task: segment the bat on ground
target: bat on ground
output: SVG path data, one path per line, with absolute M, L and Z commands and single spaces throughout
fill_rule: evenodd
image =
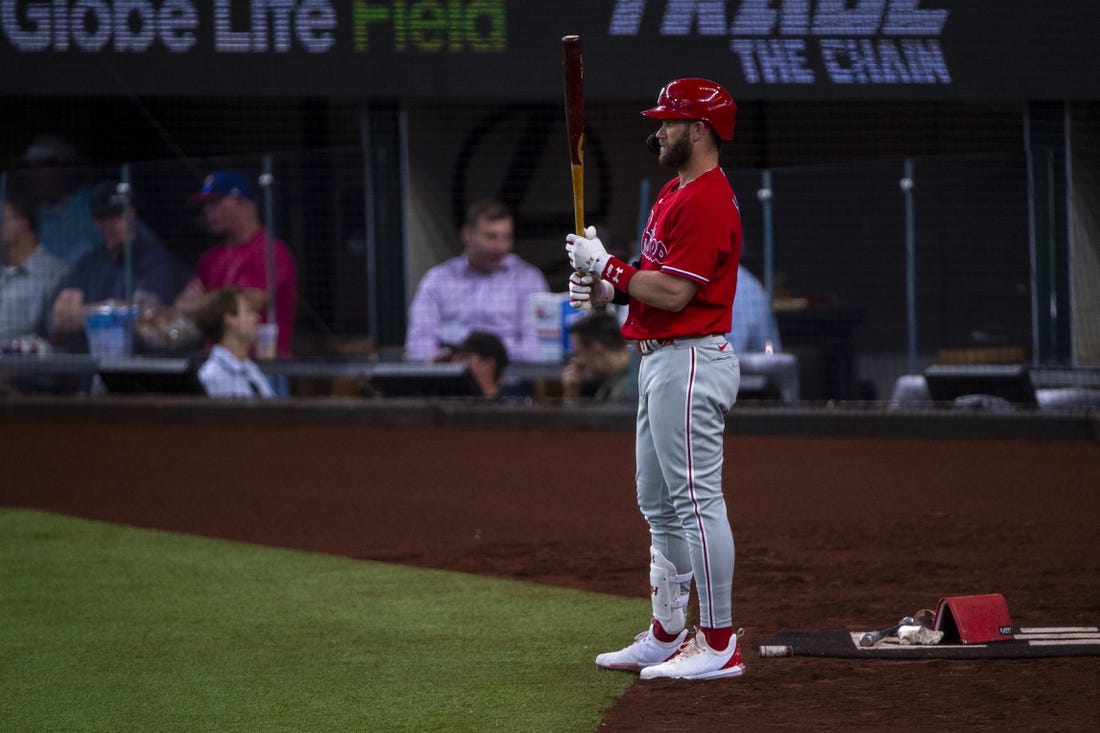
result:
M 584 198 L 583 189 L 584 163 L 583 159 L 584 129 L 583 61 L 581 41 L 579 35 L 567 35 L 562 38 L 562 52 L 564 83 L 564 102 L 567 134 L 569 145 L 572 176 L 572 188 L 575 223 L 575 233 L 584 236 Z
M 903 617 L 897 624 L 880 630 L 868 632 L 861 635 L 859 639 L 859 643 L 860 647 L 872 647 L 883 638 L 896 634 L 902 626 L 911 625 L 914 623 L 913 617 Z

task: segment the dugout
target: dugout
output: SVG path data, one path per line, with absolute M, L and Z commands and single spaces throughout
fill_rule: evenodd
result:
M 802 393 L 809 400 L 885 399 L 898 375 L 923 371 L 946 349 L 971 349 L 980 362 L 994 349 L 1015 348 L 1025 364 L 1070 367 L 1100 367 L 1100 195 L 1100 78 L 1089 60 L 1100 12 L 1094 3 L 964 2 L 849 4 L 805 3 L 805 15 L 783 5 L 751 19 L 743 3 L 449 3 L 311 3 L 277 11 L 258 2 L 137 4 L 121 20 L 119 3 L 20 3 L 0 32 L 6 134 L 0 138 L 0 168 L 16 183 L 28 145 L 43 131 L 68 137 L 82 154 L 71 166 L 86 181 L 128 171 L 142 197 L 145 217 L 186 265 L 211 244 L 185 199 L 205 173 L 220 166 L 274 172 L 274 228 L 295 252 L 301 275 L 296 354 L 320 358 L 356 348 L 392 353 L 403 340 L 405 307 L 426 267 L 456 252 L 455 221 L 471 197 L 498 194 L 517 209 L 517 252 L 541 266 L 554 288 L 565 288 L 560 238 L 571 217 L 562 117 L 559 37 L 570 32 L 583 36 L 586 62 L 586 207 L 610 245 L 629 252 L 637 233 L 642 181 L 660 175 L 641 145 L 652 126 L 638 114 L 665 80 L 682 75 L 710 76 L 726 84 L 740 104 L 735 138 L 722 159 L 734 177 L 745 219 L 747 265 L 759 275 L 769 267 L 786 348 L 803 362 Z M 914 163 L 915 298 L 907 302 L 905 201 L 899 186 L 908 160 Z M 772 192 L 772 258 L 768 263 L 762 189 Z M 172 24 L 152 23 L 149 13 L 178 11 Z M 918 325 L 915 354 L 909 339 L 911 309 Z

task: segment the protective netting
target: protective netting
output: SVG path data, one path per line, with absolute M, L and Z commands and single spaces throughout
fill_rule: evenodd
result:
M 744 224 L 743 264 L 768 294 L 779 333 L 774 352 L 794 358 L 774 373 L 754 354 L 744 354 L 746 373 L 796 382 L 762 394 L 811 403 L 951 399 L 971 393 L 1015 396 L 1023 379 L 1035 390 L 1058 390 L 1065 405 L 1092 405 L 1100 360 L 1100 296 L 1095 205 L 1098 115 L 1092 106 L 1080 111 L 1070 155 L 1002 107 L 910 106 L 877 116 L 872 107 L 825 106 L 814 119 L 799 119 L 795 106 L 753 107 L 742 109 L 736 140 L 723 151 L 723 166 L 739 198 Z M 163 155 L 126 157 L 100 151 L 94 164 L 33 165 L 19 158 L 0 173 L 5 201 L 33 203 L 42 246 L 74 268 L 81 255 L 104 245 L 91 215 L 93 193 L 110 185 L 114 204 L 137 214 L 130 241 L 158 240 L 175 264 L 174 290 L 148 301 L 136 255 L 110 300 L 139 319 L 119 354 L 200 360 L 206 352 L 174 302 L 204 252 L 219 243 L 192 197 L 212 171 L 238 170 L 252 185 L 260 223 L 289 247 L 298 274 L 291 348 L 264 368 L 287 379 L 288 394 L 329 394 L 343 375 L 369 382 L 368 365 L 402 361 L 408 305 L 426 270 L 461 251 L 459 232 L 464 207 L 480 196 L 498 196 L 515 213 L 516 253 L 542 270 L 552 292 L 563 293 L 569 272 L 561 244 L 573 218 L 560 106 L 549 104 L 408 104 L 369 108 L 333 107 L 326 115 L 313 111 L 313 134 L 276 135 L 272 124 L 255 140 L 239 132 L 224 143 L 227 154 L 189 155 L 178 146 L 146 144 Z M 632 255 L 652 197 L 666 178 L 641 144 L 651 124 L 637 115 L 638 105 L 593 105 L 586 138 L 586 217 L 614 253 Z M 59 339 L 50 329 L 61 281 L 44 296 L 38 321 L 3 331 L 3 379 L 7 392 L 85 391 L 97 367 L 86 338 Z M 511 364 L 530 397 L 553 396 L 562 361 L 556 356 L 541 364 Z M 970 367 L 996 367 L 976 386 L 942 384 L 960 374 L 935 372 Z M 909 113 L 940 131 L 931 142 Z M 109 298 L 101 293 L 83 303 L 87 310 Z M 932 368 L 935 384 L 912 384 Z M 280 109 L 274 117 L 295 120 L 296 112 Z M 872 121 L 863 141 L 854 126 Z M 163 129 L 163 140 L 177 140 L 181 132 Z M 146 113 L 171 120 L 167 107 Z

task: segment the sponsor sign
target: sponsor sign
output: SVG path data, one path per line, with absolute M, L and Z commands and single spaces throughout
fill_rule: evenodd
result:
M 585 38 L 586 92 L 591 99 L 646 99 L 668 78 L 695 74 L 721 80 L 740 98 L 905 97 L 1095 98 L 1100 76 L 1092 60 L 1095 29 L 1100 27 L 1100 4 L 1090 0 L 805 0 L 560 0 L 552 3 L 511 0 L 0 0 L 0 60 L 5 68 L 0 93 L 321 95 L 548 100 L 561 97 L 559 37 L 574 32 Z

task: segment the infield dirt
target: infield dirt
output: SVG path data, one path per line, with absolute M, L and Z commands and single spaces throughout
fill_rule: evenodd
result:
M 231 425 L 4 423 L 0 433 L 8 457 L 0 502 L 133 525 L 619 594 L 639 598 L 639 632 L 648 620 L 648 540 L 633 497 L 633 436 L 628 432 Z M 941 596 L 1000 592 L 1006 597 L 1014 622 L 1023 625 L 1096 625 L 1100 616 L 1100 444 L 1083 442 L 728 436 L 724 484 L 737 546 L 733 612 L 749 643 L 780 631 L 879 628 L 936 603 Z M 1100 708 L 1093 697 L 1100 674 L 1100 657 L 975 661 L 895 661 L 760 657 L 746 644 L 744 679 L 704 682 L 640 681 L 608 711 L 600 731 L 858 730 L 1079 731 L 1100 729 Z M 609 650 L 630 641 L 608 637 Z

